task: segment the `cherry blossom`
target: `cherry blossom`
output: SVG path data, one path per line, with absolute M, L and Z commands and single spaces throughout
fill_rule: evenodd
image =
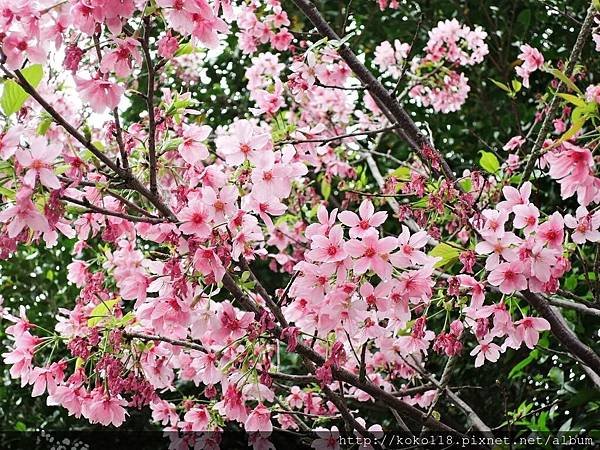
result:
M 499 359 L 500 355 L 500 347 L 496 344 L 487 339 L 479 342 L 478 344 L 470 353 L 471 357 L 476 355 L 475 367 L 479 367 L 483 365 L 486 360 L 491 362 L 495 362 Z
M 600 226 L 600 212 L 598 211 L 592 214 L 583 206 L 579 206 L 576 211 L 576 215 L 575 217 L 570 214 L 565 215 L 564 219 L 566 226 L 574 230 L 570 238 L 577 244 L 583 244 L 587 241 L 592 242 L 598 242 L 600 239 L 600 231 L 597 230 Z
M 23 178 L 23 182 L 30 187 L 35 187 L 35 183 L 38 178 L 43 185 L 50 189 L 57 189 L 62 186 L 52 169 L 52 165 L 61 152 L 61 147 L 55 144 L 51 145 L 47 145 L 45 138 L 34 138 L 30 144 L 30 149 L 26 150 L 25 149 L 17 151 L 16 156 L 18 161 L 27 171 Z

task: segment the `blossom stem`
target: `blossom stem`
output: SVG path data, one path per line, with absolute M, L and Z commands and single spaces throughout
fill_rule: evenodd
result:
M 147 70 L 147 87 L 146 100 L 149 124 L 148 148 L 150 172 L 149 174 L 150 180 L 150 190 L 154 195 L 158 195 L 157 180 L 156 136 L 156 125 L 154 111 L 155 75 L 154 68 L 150 52 L 150 44 L 149 44 L 151 20 L 150 16 L 144 16 L 144 33 L 141 42 L 143 52 Z

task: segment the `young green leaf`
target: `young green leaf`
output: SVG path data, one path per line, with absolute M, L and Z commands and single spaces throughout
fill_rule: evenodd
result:
M 115 306 L 118 303 L 119 299 L 113 299 L 104 301 L 96 306 L 91 312 L 88 321 L 88 327 L 93 327 L 97 325 L 103 319 L 111 316 Z
M 481 151 L 482 156 L 481 157 L 479 163 L 482 168 L 489 173 L 494 174 L 498 172 L 500 168 L 500 164 L 496 156 L 492 152 Z
M 4 84 L 2 96 L 0 99 L 0 105 L 5 115 L 9 116 L 19 111 L 29 96 L 14 80 L 7 80 Z M 41 63 L 24 68 L 21 72 L 25 79 L 34 87 L 38 86 L 43 77 L 43 69 Z
M 457 259 L 460 254 L 459 249 L 445 243 L 440 243 L 433 248 L 429 253 L 430 256 L 442 258 L 437 263 L 436 261 L 435 267 L 441 267 L 452 262 Z

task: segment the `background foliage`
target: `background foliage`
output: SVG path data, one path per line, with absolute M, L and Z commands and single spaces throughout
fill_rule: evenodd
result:
M 377 44 L 385 40 L 412 42 L 415 35 L 414 52 L 420 52 L 427 40 L 427 32 L 440 20 L 456 17 L 461 23 L 483 26 L 488 33 L 490 52 L 483 65 L 469 71 L 471 90 L 468 101 L 459 112 L 443 115 L 408 106 L 417 121 L 427 121 L 438 146 L 456 170 L 476 168 L 481 150 L 497 153 L 502 161 L 507 155 L 501 149 L 508 137 L 528 132 L 521 127 L 531 123 L 537 109 L 532 92 L 544 93 L 550 79 L 549 75 L 536 74 L 529 91 L 511 98 L 489 80 L 510 84 L 515 77 L 514 68 L 519 45 L 525 42 L 542 50 L 547 60 L 566 60 L 588 3 L 581 0 L 532 0 L 460 1 L 432 0 L 403 3 L 400 9 L 380 12 L 374 1 L 350 1 L 349 20 L 355 21 L 358 32 L 348 43 L 358 53 L 363 52 L 369 61 Z M 600 393 L 591 389 L 583 371 L 550 337 L 542 340 L 534 351 L 510 351 L 496 364 L 488 364 L 476 370 L 471 364 L 456 366 L 451 380 L 469 404 L 476 405 L 483 420 L 494 427 L 508 423 L 527 429 L 591 429 L 600 422 Z M 65 268 L 71 248 L 65 240 L 52 249 L 23 248 L 11 258 L 0 262 L 0 294 L 4 299 L 4 306 L 14 310 L 23 304 L 29 310 L 28 317 L 43 326 L 52 326 L 57 309 L 72 304 L 78 290 L 67 282 Z M 232 33 L 224 50 L 219 55 L 197 53 L 184 64 L 197 64 L 202 77 L 194 81 L 183 81 L 171 68 L 174 84 L 190 85 L 203 113 L 203 120 L 213 127 L 229 123 L 248 109 L 250 103 L 245 88 L 244 72 L 249 60 L 236 47 L 236 38 Z M 6 367 L 0 366 L 2 381 L 0 388 L 0 427 L 5 430 L 22 430 L 40 427 L 59 429 L 91 426 L 66 416 L 65 409 L 46 406 L 44 397 L 31 398 L 29 389 L 23 389 L 11 381 Z M 576 315 L 565 309 L 564 315 L 579 336 L 598 350 L 596 331 L 600 325 L 599 317 Z M 348 13 L 348 0 L 326 0 L 315 2 L 327 18 L 340 29 Z M 380 151 L 390 150 L 396 158 L 403 159 L 408 155 L 408 148 L 390 133 L 380 144 Z M 555 203 L 558 192 L 534 180 L 537 189 L 535 203 L 543 205 Z M 582 272 L 564 280 L 563 288 L 585 296 L 586 290 Z M 287 4 L 295 33 L 311 29 L 301 14 Z M 600 73 L 591 58 L 592 47 L 588 45 L 581 61 L 588 74 Z M 126 118 L 133 121 L 145 107 L 138 98 L 133 97 Z M 130 429 L 148 427 L 144 412 L 130 419 L 124 425 Z M 393 161 L 381 159 L 382 172 L 395 169 Z M 276 280 L 263 276 L 273 288 L 285 285 L 285 280 Z M 380 415 L 384 426 L 390 419 L 386 411 L 373 411 L 374 417 Z M 144 91 L 145 80 L 142 76 L 138 89 Z M 0 326 L 0 340 L 5 341 L 5 337 Z

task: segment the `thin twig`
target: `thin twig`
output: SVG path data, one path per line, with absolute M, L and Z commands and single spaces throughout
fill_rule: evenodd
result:
M 153 64 L 150 53 L 149 41 L 150 35 L 151 17 L 147 15 L 144 19 L 144 33 L 141 42 L 142 48 L 147 69 L 147 86 L 146 101 L 149 123 L 149 129 L 148 146 L 150 173 L 150 190 L 154 195 L 158 195 L 157 182 L 157 169 L 156 146 L 156 127 L 154 107 L 155 80 L 155 76 Z
M 555 91 L 549 107 L 545 112 L 545 116 L 531 152 L 530 157 L 524 170 L 520 184 L 521 187 L 530 177 L 534 169 L 541 152 L 546 136 L 550 129 L 550 126 L 553 120 L 555 111 L 558 106 L 560 99 L 558 95 L 562 90 L 564 85 L 561 80 Z M 594 22 L 594 18 L 597 12 L 596 7 L 593 0 L 587 11 L 586 16 L 568 60 L 564 73 L 567 78 L 571 77 L 581 54 L 583 48 L 589 39 Z

